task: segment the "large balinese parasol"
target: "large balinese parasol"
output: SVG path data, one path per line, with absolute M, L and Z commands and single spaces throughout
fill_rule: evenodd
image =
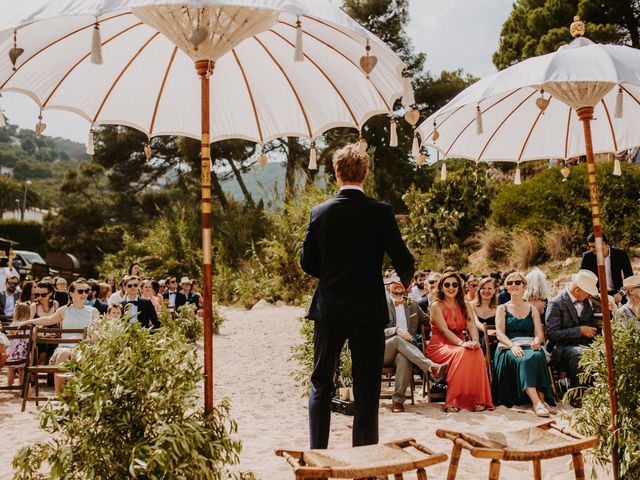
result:
M 311 140 L 310 168 L 316 168 L 314 139 L 332 127 L 351 127 L 360 130 L 369 117 L 378 114 L 392 114 L 395 100 L 402 96 L 404 105 L 413 104 L 413 95 L 404 64 L 384 43 L 326 0 L 181 0 L 70 0 L 50 1 L 37 0 L 5 5 L 0 23 L 0 90 L 28 94 L 42 110 L 35 129 L 38 135 L 46 128 L 46 111 L 56 109 L 76 112 L 92 125 L 117 124 L 133 127 L 151 136 L 180 135 L 201 139 L 202 226 L 205 365 L 205 412 L 213 409 L 211 158 L 210 142 L 235 137 L 251 140 L 262 146 L 266 141 L 283 136 L 297 136 Z M 88 150 L 93 151 L 93 132 L 89 133 Z M 152 154 L 149 145 L 144 149 L 149 158 Z
M 424 144 L 437 148 L 446 157 L 464 157 L 478 162 L 503 161 L 519 162 L 548 158 L 566 159 L 586 154 L 591 205 L 603 315 L 603 328 L 606 350 L 609 394 L 611 401 L 612 429 L 614 436 L 617 430 L 617 407 L 611 326 L 602 243 L 602 226 L 594 158 L 594 153 L 619 152 L 640 145 L 640 50 L 624 46 L 596 44 L 583 37 L 585 25 L 576 17 L 570 29 L 576 40 L 553 53 L 529 59 L 483 79 L 466 89 L 421 124 L 417 130 Z M 612 454 L 615 477 L 618 469 L 617 453 L 614 448 Z M 516 169 L 516 184 L 520 179 L 519 168 Z

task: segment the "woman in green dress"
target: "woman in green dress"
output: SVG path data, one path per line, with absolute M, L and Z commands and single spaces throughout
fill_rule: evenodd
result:
M 526 284 L 525 276 L 517 271 L 507 277 L 505 284 L 511 298 L 509 302 L 498 307 L 496 313 L 496 332 L 499 343 L 494 358 L 493 396 L 495 403 L 509 407 L 530 402 L 537 416 L 546 417 L 555 412 L 551 405 L 555 405 L 551 387 L 545 353 L 540 347 L 545 338 L 538 310 L 523 300 Z

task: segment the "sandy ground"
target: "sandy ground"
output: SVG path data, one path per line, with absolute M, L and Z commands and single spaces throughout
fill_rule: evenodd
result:
M 299 319 L 304 310 L 294 307 L 267 307 L 250 311 L 226 308 L 222 313 L 228 318 L 214 344 L 216 399 L 229 398 L 232 406 L 231 414 L 238 424 L 238 433 L 244 444 L 239 469 L 252 471 L 262 480 L 293 479 L 292 471 L 283 459 L 274 455 L 274 448 L 281 447 L 307 448 L 308 443 L 307 402 L 289 374 L 297 366 L 289 360 L 291 346 L 300 341 Z M 394 414 L 389 411 L 390 400 L 382 400 L 380 411 L 380 433 L 381 441 L 412 437 L 437 452 L 450 453 L 451 443 L 435 436 L 436 428 L 471 431 L 496 430 L 507 431 L 522 428 L 539 421 L 528 409 L 507 409 L 501 406 L 494 412 L 473 413 L 469 412 L 445 414 L 441 409 L 441 404 L 429 404 L 421 398 L 421 390 L 416 396 L 416 405 L 405 404 L 407 412 L 403 414 Z M 20 447 L 32 441 L 46 439 L 47 434 L 39 429 L 36 406 L 30 403 L 25 413 L 20 413 L 20 400 L 16 394 L 0 393 L 0 429 L 3 446 L 0 450 L 0 480 L 12 479 L 11 458 Z M 346 447 L 351 445 L 351 417 L 333 413 L 331 432 L 330 447 Z M 543 478 L 549 480 L 574 479 L 569 457 L 542 461 Z M 489 462 L 473 458 L 463 451 L 457 478 L 464 479 L 486 478 Z M 533 478 L 530 463 L 510 462 L 502 464 L 501 479 Z M 447 463 L 430 467 L 427 472 L 430 478 L 446 478 Z M 598 478 L 604 479 L 611 476 L 598 468 Z M 591 465 L 587 457 L 586 474 L 591 479 Z

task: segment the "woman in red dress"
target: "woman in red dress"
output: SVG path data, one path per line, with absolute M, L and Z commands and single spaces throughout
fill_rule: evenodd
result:
M 427 349 L 427 357 L 436 363 L 447 363 L 447 391 L 445 403 L 445 412 L 456 412 L 462 409 L 474 411 L 494 410 L 484 356 L 478 341 L 479 334 L 475 324 L 472 306 L 465 300 L 462 280 L 456 272 L 446 272 L 438 282 L 437 300 L 430 306 L 432 333 Z M 469 340 L 465 341 L 464 330 L 468 332 Z

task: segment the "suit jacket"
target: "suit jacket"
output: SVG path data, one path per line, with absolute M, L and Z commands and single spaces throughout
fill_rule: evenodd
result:
M 319 279 L 307 316 L 311 320 L 361 324 L 374 324 L 383 327 L 389 320 L 382 274 L 383 254 L 388 254 L 396 271 L 405 286 L 409 286 L 414 270 L 414 259 L 403 241 L 391 207 L 384 203 L 365 196 L 362 191 L 351 189 L 342 189 L 332 198 L 312 209 L 302 249 L 301 262 L 302 270 Z
M 419 327 L 423 324 L 429 323 L 429 315 L 423 312 L 423 311 L 415 300 L 404 306 L 408 327 L 407 330 L 413 337 L 419 332 Z M 395 335 L 395 331 L 397 326 L 396 319 L 396 310 L 394 302 L 389 296 L 387 300 L 389 322 L 385 327 L 385 338 L 389 338 Z
M 5 317 L 4 312 L 4 311 L 6 304 L 6 295 L 4 292 L 0 292 L 0 319 L 3 320 L 8 320 L 11 318 L 9 317 Z
M 590 326 L 598 328 L 598 325 L 594 318 L 594 311 L 589 301 L 585 299 L 583 310 L 581 316 L 579 317 L 566 288 L 558 295 L 549 301 L 547 305 L 545 326 L 547 337 L 552 344 L 551 347 L 561 347 L 569 345 L 586 345 L 591 343 L 593 339 L 582 336 L 580 332 L 580 326 Z
M 183 295 L 185 298 L 185 304 L 192 304 L 198 306 L 199 306 L 200 302 L 200 297 L 197 293 L 190 291 L 188 295 L 187 296 Z
M 129 301 L 125 300 L 122 304 L 123 312 L 126 312 L 127 307 L 130 303 L 136 305 L 138 309 L 136 320 L 144 327 L 150 327 L 157 328 L 160 326 L 155 308 L 152 303 L 151 300 L 138 297 L 137 301 Z
M 630 260 L 627 254 L 624 250 L 614 247 L 609 246 L 611 262 L 611 273 L 613 285 L 610 289 L 611 290 L 619 291 L 622 287 L 624 278 L 626 278 L 633 275 L 633 272 Z M 594 274 L 598 275 L 597 266 L 597 258 L 595 252 L 588 251 L 582 254 L 580 269 L 591 270 Z
M 96 297 L 93 307 L 97 309 L 100 315 L 102 315 L 106 314 L 108 310 L 108 306 L 107 303 L 97 298 Z
M 181 291 L 177 290 L 176 291 L 175 305 L 174 307 L 177 312 L 178 308 L 182 306 L 187 303 L 186 297 L 185 296 Z M 169 299 L 169 290 L 166 290 L 163 294 L 163 299 Z

